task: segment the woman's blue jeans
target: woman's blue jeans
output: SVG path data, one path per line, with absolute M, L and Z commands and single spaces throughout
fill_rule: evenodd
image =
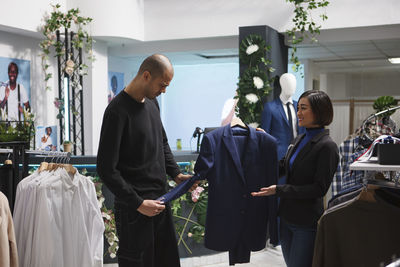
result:
M 312 267 L 312 262 L 317 226 L 302 226 L 298 225 L 290 224 L 286 222 L 281 218 L 280 223 L 280 240 L 283 254 L 285 262 L 288 267 Z

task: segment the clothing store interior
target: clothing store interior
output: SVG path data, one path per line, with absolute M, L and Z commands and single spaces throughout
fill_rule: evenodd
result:
M 110 267 L 125 266 L 158 267 L 286 266 L 293 267 L 400 266 L 400 30 L 400 1 L 324 0 L 255 0 L 251 1 L 133 0 L 100 1 L 86 0 L 34 1 L 1 1 L 0 39 L 0 267 Z M 16 17 L 8 10 L 19 10 Z

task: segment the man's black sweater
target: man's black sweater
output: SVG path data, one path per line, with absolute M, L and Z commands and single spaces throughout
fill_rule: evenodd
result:
M 115 202 L 127 205 L 135 209 L 141 205 L 144 199 L 155 199 L 166 193 L 166 173 L 173 177 L 180 173 L 179 169 L 172 155 L 164 129 L 160 118 L 159 107 L 156 100 L 145 99 L 143 103 L 138 102 L 128 95 L 125 91 L 121 91 L 112 101 L 107 108 L 104 114 L 97 158 L 97 171 L 101 179 L 115 196 Z

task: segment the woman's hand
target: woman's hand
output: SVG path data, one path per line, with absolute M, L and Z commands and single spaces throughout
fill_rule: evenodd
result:
M 259 192 L 252 192 L 251 195 L 254 196 L 268 196 L 276 194 L 276 185 L 272 185 L 268 187 L 265 187 L 261 188 Z

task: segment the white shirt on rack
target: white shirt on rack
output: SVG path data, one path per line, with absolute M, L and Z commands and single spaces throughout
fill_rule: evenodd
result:
M 94 185 L 90 178 L 82 175 L 76 171 L 75 175 L 71 175 L 63 167 L 51 172 L 44 171 L 40 173 L 36 172 L 19 183 L 17 189 L 14 221 L 18 227 L 18 236 L 17 243 L 20 250 L 20 266 L 33 267 L 61 267 L 78 266 L 99 267 L 103 265 L 103 239 L 104 225 L 100 210 L 97 203 L 97 198 Z

